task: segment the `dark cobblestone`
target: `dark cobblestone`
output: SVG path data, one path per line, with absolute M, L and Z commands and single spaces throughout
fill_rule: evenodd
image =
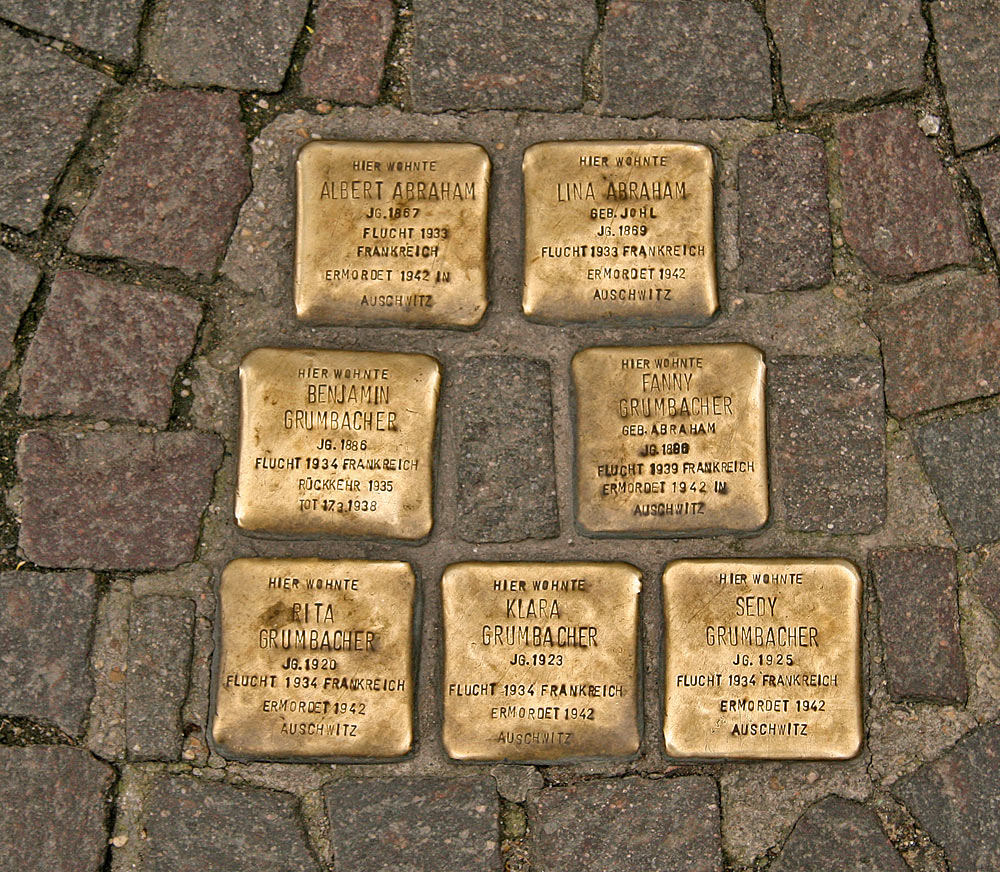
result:
M 816 136 L 780 134 L 755 141 L 741 151 L 739 158 L 739 185 L 740 287 L 749 291 L 797 290 L 826 284 L 832 277 L 832 251 L 827 193 L 827 163 L 823 143 Z
M 488 776 L 461 778 L 345 778 L 330 782 L 324 788 L 336 868 L 356 872 L 374 872 L 391 869 L 401 872 L 493 872 L 500 868 L 498 842 L 498 799 L 493 779 Z
M 40 226 L 51 188 L 64 168 L 73 150 L 84 133 L 96 105 L 113 80 L 73 61 L 55 50 L 19 36 L 0 26 L 0 122 L 0 174 L 4 181 L 0 188 L 0 221 L 30 233 Z
M 0 817 L 0 870 L 10 872 L 99 872 L 103 867 L 107 841 L 105 795 L 114 781 L 114 770 L 83 750 L 62 746 L 40 746 L 10 747 L 0 746 L 0 807 L 5 811 Z
M 610 114 L 630 116 L 661 114 L 679 118 L 766 118 L 772 114 L 769 53 L 763 23 L 749 4 L 718 0 L 611 0 L 607 12 L 602 50 L 605 87 L 604 110 Z
M 346 104 L 355 103 L 371 105 L 378 99 L 386 53 L 395 22 L 395 10 L 392 0 L 321 0 L 315 12 L 315 27 L 310 48 L 304 60 L 300 78 L 304 94 Z
M 157 5 L 154 11 L 146 55 L 155 73 L 174 85 L 217 86 L 237 90 L 280 91 L 289 65 L 295 42 L 303 27 L 309 0 L 168 0 Z
M 234 94 L 190 91 L 170 91 L 147 94 L 128 118 L 115 151 L 68 242 L 75 252 L 103 257 L 125 257 L 177 268 L 192 275 L 212 275 L 233 227 L 240 204 L 250 189 L 249 170 L 245 153 L 244 129 L 240 120 L 238 100 Z
M 995 250 L 1000 250 L 1000 154 L 985 154 L 977 154 L 965 163 L 965 168 L 972 183 L 978 191 L 981 199 L 982 211 L 992 244 Z
M 929 4 L 935 34 L 938 69 L 942 80 L 957 148 L 963 150 L 983 144 L 1000 134 L 1000 45 L 995 37 L 1000 25 L 1000 7 L 992 0 L 937 0 Z
M 885 650 L 887 682 L 893 701 L 924 700 L 945 703 L 964 703 L 968 693 L 959 630 L 956 563 L 955 551 L 943 548 L 882 550 L 871 552 L 869 563 L 880 604 L 880 629 Z
M 58 272 L 22 368 L 21 411 L 28 416 L 69 415 L 128 420 L 165 425 L 171 412 L 173 379 L 177 367 L 190 355 L 202 309 L 195 301 L 172 294 L 114 283 L 77 271 Z
M 770 868 L 770 872 L 816 872 L 820 870 L 877 870 L 881 872 L 908 872 L 909 868 L 889 842 L 875 814 L 858 803 L 831 795 L 810 808 L 798 821 L 783 847 L 780 855 Z
M 183 741 L 181 711 L 187 693 L 191 663 L 194 622 L 194 604 L 190 600 L 164 596 L 146 596 L 135 599 L 131 606 L 129 620 L 128 664 L 126 675 L 126 743 L 130 758 L 145 760 L 175 760 L 180 757 Z
M 465 360 L 455 366 L 447 403 L 457 410 L 459 446 L 457 463 L 458 535 L 467 542 L 496 542 L 555 537 L 559 531 L 553 448 L 550 371 L 547 362 L 522 358 L 489 356 Z
M 298 816 L 298 803 L 291 794 L 266 790 L 234 787 L 227 784 L 202 781 L 187 777 L 171 777 L 158 780 L 146 801 L 144 824 L 147 836 L 140 849 L 144 872 L 230 872 L 250 866 L 257 872 L 318 872 L 319 868 L 310 851 L 304 830 Z
M 939 759 L 925 765 L 914 774 L 896 783 L 892 790 L 909 808 L 920 824 L 944 850 L 949 860 L 951 872 L 983 872 L 1000 868 L 1000 738 L 1000 723 L 993 722 L 969 733 Z
M 878 361 L 862 358 L 831 358 L 791 356 L 768 361 L 770 408 L 769 437 L 773 447 L 773 469 L 780 479 L 786 526 L 794 530 L 846 533 L 869 533 L 884 523 L 886 512 L 885 470 L 885 420 L 881 368 Z
M 996 449 L 1000 436 L 1000 410 L 990 410 L 985 412 L 968 414 L 951 420 L 934 422 L 916 428 L 916 441 L 921 461 L 957 541 L 962 548 L 970 548 L 1000 539 L 1000 492 L 997 487 L 1000 476 L 1000 454 Z
M 13 342 L 22 317 L 38 286 L 42 274 L 28 261 L 0 248 L 0 371 L 7 368 L 13 360 L 15 351 Z
M 839 126 L 844 209 L 843 230 L 846 241 L 873 271 L 888 277 L 905 277 L 947 265 L 967 263 L 973 257 L 964 219 L 953 185 L 932 144 L 917 126 L 910 109 L 892 108 L 845 120 Z
M 549 787 L 529 799 L 529 818 L 534 865 L 545 872 L 632 872 L 639 869 L 669 870 L 673 872 L 718 872 L 722 867 L 718 789 L 710 777 L 693 776 L 668 779 L 649 780 L 637 777 L 596 780 L 564 787 Z
M 765 11 L 781 57 L 782 84 L 786 98 L 793 111 L 802 112 L 826 104 L 840 104 L 887 97 L 898 93 L 919 90 L 924 84 L 923 60 L 928 38 L 919 0 L 854 0 L 850 4 L 838 0 L 770 0 Z
M 994 276 L 944 278 L 939 286 L 914 298 L 869 312 L 867 318 L 881 338 L 889 410 L 897 418 L 1000 391 L 1000 288 Z
M 50 0 L 0 0 L 0 16 L 37 32 L 60 39 L 101 55 L 114 62 L 131 62 L 135 56 L 137 34 L 142 14 L 143 0 Z
M 86 572 L 55 574 L 8 571 L 0 574 L 0 713 L 54 724 L 65 733 L 76 737 L 82 731 L 93 692 L 93 685 L 88 666 L 91 627 L 94 619 L 97 595 L 94 576 Z
M 201 516 L 211 494 L 214 473 L 221 461 L 222 449 L 217 437 L 195 432 L 144 433 L 128 432 L 73 434 L 31 430 L 21 436 L 18 448 L 18 470 L 24 490 L 19 547 L 30 561 L 43 566 L 80 567 L 104 569 L 167 569 L 192 560 L 197 543 Z
M 996 619 L 1000 621 L 1000 547 L 990 553 L 973 575 L 969 583 L 969 587 L 982 601 L 985 606 L 990 609 Z
M 580 106 L 583 99 L 583 63 L 598 25 L 595 5 L 587 0 L 513 0 L 503 3 L 482 3 L 475 0 L 413 0 L 414 45 L 412 67 L 412 98 L 417 111 L 457 110 L 490 108 L 515 109 L 564 110 Z

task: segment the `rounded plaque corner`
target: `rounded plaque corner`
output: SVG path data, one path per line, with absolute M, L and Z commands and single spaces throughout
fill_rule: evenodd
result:
M 298 148 L 296 155 L 296 162 L 298 163 L 309 156 L 311 152 L 321 151 L 329 145 L 329 141 L 320 139 L 310 139 Z
M 265 346 L 250 349 L 240 360 L 239 369 L 241 376 L 249 374 L 263 363 L 269 355 L 272 349 Z
M 536 155 L 551 143 L 545 142 L 537 142 L 529 145 L 525 148 L 522 154 L 522 172 L 527 172 L 537 158 Z
M 857 733 L 851 737 L 852 741 L 846 745 L 842 753 L 838 755 L 838 759 L 845 760 L 850 760 L 855 758 L 862 752 L 864 745 L 864 740 L 863 731 L 859 729 Z

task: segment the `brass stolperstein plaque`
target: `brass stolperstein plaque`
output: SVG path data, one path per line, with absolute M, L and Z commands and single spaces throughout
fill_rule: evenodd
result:
M 413 674 L 415 579 L 409 563 L 386 561 L 298 559 L 237 559 L 228 564 L 221 576 L 213 682 L 212 740 L 224 756 L 239 759 L 282 759 L 395 758 L 410 752 L 413 742 Z
M 862 741 L 860 630 L 861 580 L 853 565 L 840 559 L 679 560 L 668 565 L 663 576 L 666 646 L 664 735 L 668 754 L 674 757 L 800 759 L 846 759 L 858 754 Z
M 605 321 L 616 318 L 690 325 L 707 321 L 717 309 L 713 208 L 713 159 L 707 146 L 686 142 L 652 141 L 580 141 L 539 143 L 528 148 L 524 155 L 525 268 L 523 309 L 527 316 L 544 321 Z
M 347 535 L 418 539 L 429 534 L 432 524 L 432 460 L 440 370 L 437 360 L 421 354 L 295 349 L 259 348 L 249 353 L 240 365 L 241 411 L 235 511 L 238 524 L 244 530 L 288 536 Z
M 313 141 L 300 150 L 297 163 L 297 218 L 294 304 L 299 318 L 316 324 L 402 324 L 414 326 L 469 327 L 479 322 L 487 306 L 486 225 L 490 162 L 483 147 L 466 143 Z
M 628 564 L 587 562 L 491 563 L 470 562 L 449 565 L 442 578 L 444 630 L 444 747 L 452 758 L 469 761 L 559 761 L 635 754 L 639 749 L 638 692 L 638 599 L 642 573 Z
M 577 511 L 580 524 L 589 532 L 686 535 L 757 530 L 766 522 L 768 515 L 767 457 L 765 439 L 764 361 L 761 351 L 745 344 L 703 344 L 670 346 L 589 348 L 576 354 L 572 363 L 576 400 L 576 441 Z

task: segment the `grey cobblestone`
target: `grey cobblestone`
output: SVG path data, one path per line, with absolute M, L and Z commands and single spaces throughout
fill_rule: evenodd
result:
M 14 357 L 14 339 L 22 317 L 38 286 L 41 276 L 41 272 L 28 261 L 0 248 L 0 372 L 11 364 Z
M 134 60 L 136 49 L 136 39 L 143 8 L 143 0 L 51 0 L 0 0 L 0 16 L 43 34 L 61 39 L 87 50 L 95 52 L 114 62 L 130 62 Z

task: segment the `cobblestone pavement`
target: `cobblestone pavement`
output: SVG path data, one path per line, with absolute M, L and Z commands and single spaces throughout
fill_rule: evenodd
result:
M 0 515 L 0 870 L 434 870 L 893 870 L 981 872 L 1000 868 L 1000 112 L 1000 4 L 984 0 L 351 0 L 0 0 L 0 468 L 6 497 Z M 416 753 L 402 762 L 381 765 L 236 763 L 211 753 L 206 738 L 216 579 L 233 557 L 282 555 L 398 559 L 411 561 L 423 586 Z M 864 570 L 864 750 L 850 762 L 686 762 L 666 757 L 660 732 L 662 633 L 659 575 L 669 558 L 705 556 L 845 556 Z M 440 745 L 441 571 L 450 561 L 473 559 L 626 559 L 642 569 L 643 741 L 637 760 L 537 767 L 458 765 Z M 238 360 L 263 344 L 415 351 L 436 355 L 444 369 L 432 536 L 420 545 L 352 541 L 272 542 L 240 534 L 233 519 Z M 756 536 L 679 540 L 582 537 L 574 521 L 569 358 L 584 346 L 699 341 L 750 341 L 767 354 L 771 523 Z M 483 144 L 493 161 L 488 312 L 477 330 L 306 327 L 295 319 L 291 296 L 293 156 L 311 138 L 463 140 Z M 531 143 L 557 138 L 688 139 L 710 145 L 716 162 L 720 314 L 705 328 L 543 326 L 523 319 L 520 308 L 522 241 L 521 151 Z

